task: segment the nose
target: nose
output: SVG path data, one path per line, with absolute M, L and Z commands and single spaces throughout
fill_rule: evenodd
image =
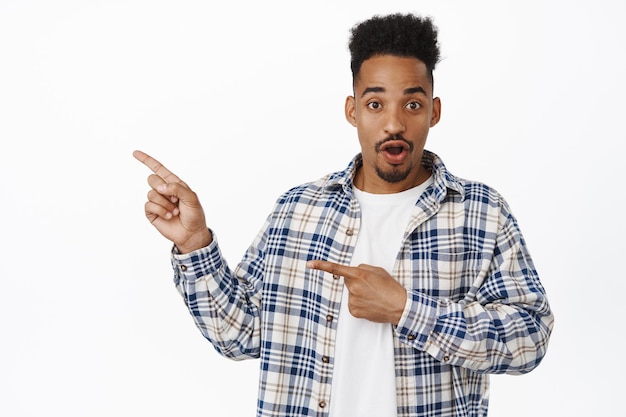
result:
M 405 127 L 402 115 L 402 109 L 387 108 L 386 117 L 384 128 L 386 133 L 392 135 L 398 134 L 404 132 Z

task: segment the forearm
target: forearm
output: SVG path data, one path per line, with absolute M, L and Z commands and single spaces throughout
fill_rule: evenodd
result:
M 469 368 L 476 371 L 488 373 L 510 373 L 515 374 L 528 372 L 537 366 L 545 354 L 553 320 L 553 316 L 543 295 L 538 295 L 533 304 L 505 304 L 497 302 L 485 305 L 476 302 L 453 302 L 447 299 L 438 299 L 414 292 L 409 294 L 406 311 L 396 331 L 401 340 L 447 364 Z
M 217 243 L 213 242 L 206 248 L 185 255 L 173 254 L 172 263 L 175 273 L 175 283 L 198 328 L 222 355 L 234 359 L 242 359 L 258 357 L 260 344 L 260 303 L 257 297 L 255 288 L 245 281 L 235 277 L 220 253 Z

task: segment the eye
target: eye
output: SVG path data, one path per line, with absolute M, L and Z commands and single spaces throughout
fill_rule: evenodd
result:
M 367 106 L 369 108 L 372 110 L 377 110 L 381 108 L 382 106 L 380 102 L 374 101 L 372 101 L 368 103 Z
M 409 110 L 417 110 L 422 107 L 420 103 L 416 101 L 411 101 L 413 102 L 409 102 L 406 106 Z

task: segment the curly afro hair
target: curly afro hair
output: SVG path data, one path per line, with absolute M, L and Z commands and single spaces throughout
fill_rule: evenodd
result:
M 354 26 L 351 30 L 351 35 L 349 43 L 349 48 L 351 55 L 351 68 L 354 81 L 357 77 L 363 62 L 376 55 L 390 55 L 416 58 L 426 65 L 431 81 L 433 80 L 433 72 L 440 58 L 439 44 L 437 38 L 437 29 L 430 18 L 398 13 L 384 16 L 377 15 Z

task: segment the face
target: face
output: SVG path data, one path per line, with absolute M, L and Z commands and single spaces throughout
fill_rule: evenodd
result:
M 440 100 L 433 97 L 433 87 L 425 64 L 418 59 L 385 55 L 373 57 L 363 62 L 354 87 L 355 96 L 346 98 L 345 112 L 347 120 L 356 127 L 363 158 L 363 165 L 357 172 L 355 179 L 355 186 L 364 191 L 372 193 L 391 193 L 403 191 L 418 185 L 427 179 L 430 174 L 422 167 L 421 160 L 429 129 L 438 123 L 440 116 Z

